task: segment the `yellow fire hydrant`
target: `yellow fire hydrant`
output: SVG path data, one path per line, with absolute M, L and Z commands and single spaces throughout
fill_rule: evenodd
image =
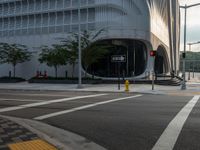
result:
M 125 83 L 125 92 L 129 92 L 129 80 L 126 80 Z

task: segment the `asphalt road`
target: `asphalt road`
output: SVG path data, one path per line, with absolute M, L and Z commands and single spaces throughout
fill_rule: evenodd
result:
M 143 150 L 158 149 L 193 150 L 200 150 L 200 108 L 199 96 L 193 97 L 174 96 L 166 95 L 156 95 L 124 93 L 105 93 L 83 92 L 56 92 L 28 91 L 24 92 L 14 91 L 0 91 L 0 114 L 5 115 L 23 118 L 34 119 L 39 120 L 46 123 L 75 133 L 85 137 L 90 140 L 104 147 L 109 150 Z M 164 147 L 162 147 L 164 142 Z

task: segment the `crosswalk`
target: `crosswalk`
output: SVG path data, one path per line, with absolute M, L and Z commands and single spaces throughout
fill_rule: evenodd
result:
M 143 95 L 134 95 L 136 96 L 131 96 L 127 97 L 119 98 L 108 100 L 101 102 L 99 102 L 95 103 L 82 106 L 70 109 L 57 112 L 49 114 L 44 115 L 42 116 L 36 117 L 33 119 L 39 120 L 43 120 L 51 117 L 55 117 L 56 116 L 70 113 L 81 110 L 93 107 L 100 105 L 102 105 L 110 103 L 124 100 L 136 98 L 141 96 Z
M 81 93 L 61 94 L 54 95 L 53 93 L 44 94 L 36 94 L 32 93 L 26 94 L 12 94 L 6 97 L 6 93 L 0 93 L 0 114 L 19 117 L 24 118 L 37 120 L 41 121 L 51 119 L 51 122 L 54 118 L 56 121 L 57 117 L 63 118 L 70 113 L 71 115 L 75 112 L 80 112 L 79 115 L 84 110 L 89 110 L 92 108 L 107 108 L 116 104 L 116 108 L 127 106 L 127 102 L 132 104 L 129 106 L 140 103 L 143 106 L 148 105 L 153 108 L 159 109 L 159 105 L 155 103 L 156 102 L 163 102 L 165 106 L 168 102 L 162 100 L 161 96 L 159 96 L 159 99 L 154 101 L 150 95 L 135 94 L 131 93 L 130 94 L 102 93 Z M 172 119 L 165 125 L 165 127 L 158 137 L 154 145 L 152 145 L 152 150 L 173 150 L 183 128 L 189 116 L 199 101 L 200 97 L 199 95 L 192 97 L 186 97 L 184 101 L 179 100 L 174 104 L 176 105 L 180 103 L 181 107 L 178 105 L 175 115 L 171 116 Z M 171 109 L 169 107 L 169 115 L 172 115 L 170 111 Z M 174 101 L 169 99 L 170 103 Z M 150 107 L 145 109 L 151 109 Z M 131 111 L 128 108 L 127 111 Z M 150 114 L 144 114 L 148 116 Z M 10 105 L 5 105 L 5 103 L 8 104 Z M 158 107 L 153 106 L 158 105 Z M 21 97 L 25 96 L 25 98 Z M 152 118 L 153 120 L 156 118 Z M 109 111 L 109 109 L 106 110 Z M 114 111 L 117 112 L 117 110 Z M 142 110 L 139 111 L 142 112 Z M 101 111 L 98 112 L 101 113 Z
M 89 98 L 101 96 L 105 95 L 107 94 L 95 94 L 95 95 L 79 96 L 67 98 L 52 100 L 39 102 L 37 103 L 33 103 L 22 105 L 10 107 L 0 109 L 0 113 L 5 112 L 18 110 L 28 108 L 40 106 L 49 104 L 58 103 L 69 101 L 75 100 L 78 99 Z

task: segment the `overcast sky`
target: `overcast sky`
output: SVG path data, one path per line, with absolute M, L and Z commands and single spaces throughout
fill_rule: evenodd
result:
M 195 6 L 197 7 L 190 8 L 188 9 L 187 22 L 187 43 L 191 42 L 195 42 L 200 41 L 200 6 Z M 200 0 L 180 0 L 180 4 L 182 5 L 189 4 L 187 5 L 198 3 L 200 3 Z M 184 11 L 181 11 L 182 17 L 181 16 L 182 20 L 182 25 L 181 42 L 181 50 L 183 50 L 183 31 L 184 15 Z M 200 53 L 200 44 L 198 45 L 193 45 L 192 48 L 193 51 L 199 51 Z

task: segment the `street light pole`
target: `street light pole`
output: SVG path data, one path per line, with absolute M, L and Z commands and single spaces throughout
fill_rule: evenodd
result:
M 80 11 L 81 7 L 80 9 L 81 5 L 81 1 L 80 3 L 81 0 L 79 0 L 78 3 L 78 84 L 77 88 L 83 88 L 82 85 L 82 67 L 81 62 L 82 64 L 82 60 L 81 55 L 82 57 L 81 50 L 81 19 L 80 15 L 81 15 Z
M 183 81 L 181 86 L 181 90 L 186 90 L 186 78 L 185 69 L 185 65 L 186 51 L 186 35 L 187 35 L 186 31 L 187 23 L 186 25 L 187 21 L 187 9 L 192 7 L 200 5 L 200 3 L 197 3 L 192 5 L 186 6 L 188 5 L 182 6 L 179 7 L 185 9 L 185 13 L 184 26 L 184 46 L 183 61 Z
M 183 79 L 181 87 L 181 90 L 186 90 L 186 82 L 185 84 L 186 80 L 185 69 L 185 64 L 186 50 L 186 34 L 187 36 L 186 32 L 186 28 L 187 14 L 187 5 L 185 5 L 184 10 L 185 8 L 185 12 L 184 27 L 184 46 L 183 61 Z

